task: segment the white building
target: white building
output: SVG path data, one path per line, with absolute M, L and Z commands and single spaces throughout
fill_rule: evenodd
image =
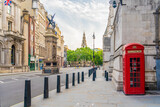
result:
M 23 41 L 25 40 L 23 35 L 21 33 L 21 12 L 20 14 L 21 10 L 20 3 L 21 2 L 25 0 L 13 0 L 10 6 L 4 4 L 4 1 L 6 0 L 0 0 L 0 73 L 5 72 L 19 72 L 24 71 L 22 64 L 22 49 Z

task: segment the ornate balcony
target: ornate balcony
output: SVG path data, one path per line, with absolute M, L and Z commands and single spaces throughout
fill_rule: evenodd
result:
M 18 32 L 10 31 L 4 31 L 4 35 L 8 37 L 11 37 L 15 39 L 22 40 L 22 41 L 25 40 L 24 36 Z

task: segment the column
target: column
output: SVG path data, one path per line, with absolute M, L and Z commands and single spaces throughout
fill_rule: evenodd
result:
M 19 50 L 19 66 L 22 66 L 22 50 Z
M 11 48 L 5 48 L 4 51 L 4 56 L 5 56 L 4 60 L 5 58 L 4 63 L 5 61 L 4 65 L 9 66 L 11 66 Z
M 19 50 L 16 50 L 15 55 L 15 65 L 18 66 L 19 64 Z
M 2 15 L 2 29 L 5 30 L 3 29 L 7 30 L 5 29 L 6 27 L 6 7 L 3 2 L 3 6 L 2 4 L 3 8 Z

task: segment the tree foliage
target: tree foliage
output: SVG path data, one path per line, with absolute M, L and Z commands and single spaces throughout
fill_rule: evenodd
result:
M 103 63 L 103 50 L 98 50 L 100 51 L 95 52 L 95 62 L 94 60 L 95 64 L 96 65 L 102 65 Z
M 67 61 L 71 62 L 72 61 L 93 61 L 93 50 L 88 47 L 84 47 L 86 48 L 78 48 L 74 51 L 75 50 L 68 50 L 67 53 Z M 103 51 L 102 50 L 99 50 L 94 52 L 95 54 L 95 58 L 94 63 L 97 65 L 102 65 L 103 61 Z

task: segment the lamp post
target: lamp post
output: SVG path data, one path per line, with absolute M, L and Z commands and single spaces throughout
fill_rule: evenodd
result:
M 94 54 L 95 42 L 95 34 L 93 32 L 93 69 L 95 65 L 94 62 L 95 57 Z

